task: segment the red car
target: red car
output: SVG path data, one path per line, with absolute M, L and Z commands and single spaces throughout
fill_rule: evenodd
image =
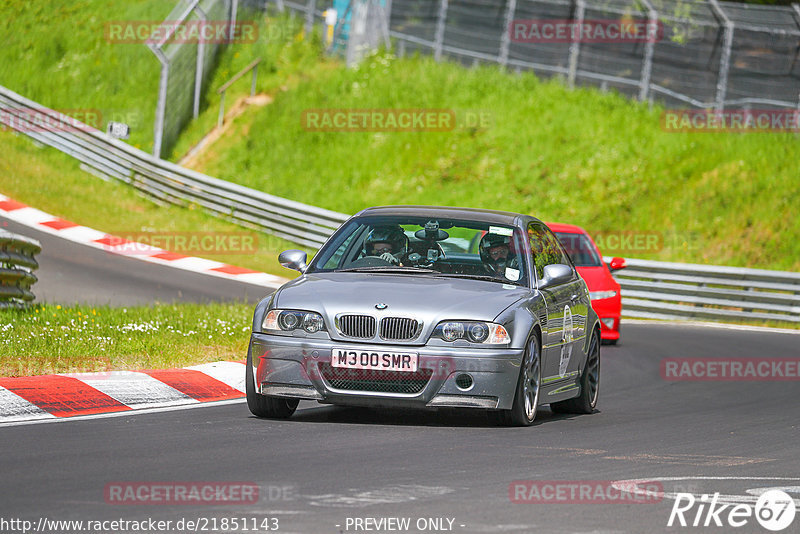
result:
M 608 266 L 602 261 L 602 256 L 595 243 L 583 228 L 574 225 L 553 223 L 547 223 L 550 229 L 554 232 L 574 263 L 579 273 L 587 284 L 589 290 L 593 308 L 600 318 L 601 324 L 601 338 L 604 343 L 611 344 L 616 344 L 620 337 L 621 293 L 620 286 L 612 276 L 610 272 L 626 267 L 624 258 L 614 257 Z

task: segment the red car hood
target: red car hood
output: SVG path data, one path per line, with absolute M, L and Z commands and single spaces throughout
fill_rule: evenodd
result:
M 576 267 L 581 277 L 586 281 L 589 291 L 620 290 L 620 286 L 613 278 L 608 270 L 605 266 L 599 266 L 595 267 Z

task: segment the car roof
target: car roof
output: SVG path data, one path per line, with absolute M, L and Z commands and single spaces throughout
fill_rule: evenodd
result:
M 516 225 L 519 218 L 531 218 L 521 214 L 503 211 L 472 208 L 440 206 L 405 205 L 398 205 L 394 206 L 380 206 L 367 208 L 355 215 L 357 216 L 380 215 L 398 215 L 430 217 L 462 218 L 500 224 Z
M 577 233 L 588 234 L 583 228 L 576 225 L 560 223 L 552 223 L 548 222 L 544 223 L 554 232 L 558 232 Z

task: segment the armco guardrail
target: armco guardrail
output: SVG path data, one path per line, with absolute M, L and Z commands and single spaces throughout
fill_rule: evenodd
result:
M 800 273 L 696 264 L 674 263 L 629 259 L 626 268 L 613 273 L 622 288 L 623 316 L 628 317 L 667 319 L 710 319 L 724 321 L 768 320 L 800 323 Z
M 179 205 L 196 204 L 215 214 L 245 226 L 258 229 L 308 247 L 318 248 L 336 228 L 347 219 L 346 215 L 271 195 L 196 172 L 150 155 L 91 127 L 31 101 L 4 87 L 0 87 L 0 122 L 42 143 L 53 147 L 74 157 L 83 163 L 85 169 L 105 178 L 113 178 L 129 184 L 160 201 Z
M 317 249 L 349 216 L 271 195 L 201 174 L 157 158 L 28 100 L 0 86 L 0 122 L 40 142 L 58 149 L 80 160 L 86 169 L 102 177 L 111 177 L 125 182 L 161 201 L 181 205 L 196 204 L 223 218 L 282 237 L 294 243 Z M 627 268 L 615 273 L 623 289 L 623 314 L 627 317 L 678 319 L 704 318 L 724 321 L 737 320 L 770 320 L 800 323 L 800 273 L 650 261 L 629 259 Z M 46 129 L 31 116 L 32 111 L 51 114 Z
M 41 253 L 41 244 L 35 240 L 0 229 L 0 308 L 23 305 L 34 300 L 34 295 L 31 290 L 31 286 L 37 281 L 37 277 L 32 272 L 39 267 L 34 255 Z

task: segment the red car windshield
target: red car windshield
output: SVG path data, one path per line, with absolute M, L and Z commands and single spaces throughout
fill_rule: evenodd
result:
M 594 246 L 587 235 L 583 234 L 562 232 L 556 232 L 555 234 L 569 255 L 576 267 L 601 266 L 602 262 Z

